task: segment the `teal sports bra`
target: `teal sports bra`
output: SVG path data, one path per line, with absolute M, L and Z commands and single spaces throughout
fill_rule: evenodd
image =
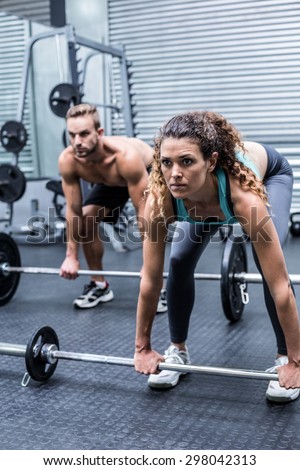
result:
M 189 217 L 188 213 L 184 205 L 183 199 L 178 199 L 172 198 L 177 221 L 186 221 L 190 223 L 214 225 L 220 226 L 226 224 L 232 224 L 237 222 L 232 210 L 230 208 L 230 202 L 231 204 L 230 195 L 229 180 L 227 175 L 223 169 L 218 166 L 215 171 L 216 176 L 218 181 L 218 191 L 220 207 L 226 219 L 221 221 L 219 219 L 217 222 L 215 217 L 209 217 L 202 221 L 197 221 Z M 259 178 L 260 178 L 259 172 L 255 164 L 241 153 L 237 151 L 236 157 L 246 166 L 253 171 L 254 174 Z

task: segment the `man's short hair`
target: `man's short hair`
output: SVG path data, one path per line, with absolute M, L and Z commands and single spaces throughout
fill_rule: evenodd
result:
M 81 103 L 70 108 L 69 109 L 66 115 L 66 121 L 70 118 L 74 118 L 89 115 L 91 115 L 94 121 L 95 129 L 97 129 L 101 127 L 99 115 L 96 106 L 89 104 L 85 103 Z

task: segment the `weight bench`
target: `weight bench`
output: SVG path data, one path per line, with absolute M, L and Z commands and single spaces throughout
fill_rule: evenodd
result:
M 49 180 L 46 184 L 46 189 L 53 192 L 54 193 L 53 197 L 52 202 L 55 208 L 57 216 L 63 219 L 62 211 L 64 206 L 65 205 L 58 202 L 58 198 L 59 196 L 64 198 L 64 192 L 63 194 L 62 184 L 61 180 L 57 180 L 51 179 L 53 180 Z

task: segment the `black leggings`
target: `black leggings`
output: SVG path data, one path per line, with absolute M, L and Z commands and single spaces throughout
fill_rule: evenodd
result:
M 194 271 L 202 253 L 218 229 L 218 227 L 186 222 L 181 222 L 177 224 L 171 249 L 169 273 L 167 284 L 167 299 L 171 342 L 176 343 L 185 342 L 187 338 L 190 318 L 194 303 L 195 291 Z M 287 235 L 293 184 L 293 175 L 292 170 L 286 159 L 271 147 L 265 146 L 268 156 L 268 166 L 264 182 L 267 190 L 271 216 L 279 237 L 282 247 L 286 239 Z M 284 335 L 279 322 L 275 306 L 267 285 L 263 278 L 263 285 L 266 308 L 269 314 L 277 341 L 277 348 L 278 354 L 287 355 L 287 350 Z M 255 263 L 260 273 L 261 271 L 257 256 L 252 246 Z

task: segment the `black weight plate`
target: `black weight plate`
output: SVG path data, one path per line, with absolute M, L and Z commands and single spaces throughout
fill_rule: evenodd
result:
M 11 120 L 13 121 L 8 121 L 2 126 L 0 135 L 0 139 L 3 146 L 6 150 L 14 153 L 18 153 L 23 149 L 26 144 L 27 140 L 27 133 L 25 128 L 22 122 L 15 121 Z
M 228 238 L 224 247 L 221 268 L 221 297 L 224 313 L 228 320 L 235 322 L 241 318 L 243 312 L 244 306 L 241 295 L 240 284 L 234 280 L 234 275 L 239 274 L 243 272 L 247 273 L 247 255 L 244 242 L 242 238 Z
M 62 83 L 55 86 L 52 90 L 49 97 L 49 104 L 52 111 L 57 116 L 65 118 L 68 110 L 72 106 L 80 103 L 80 95 L 78 91 L 75 86 L 69 83 Z
M 19 267 L 21 266 L 21 262 L 20 253 L 17 245 L 13 239 L 9 235 L 4 233 L 0 233 L 0 265 L 7 262 L 10 266 Z M 14 295 L 18 286 L 20 277 L 20 273 L 12 273 L 4 274 L 0 269 L 0 306 L 4 305 L 9 302 Z
M 26 187 L 26 179 L 23 172 L 15 165 L 5 164 L 0 164 L 0 201 L 7 203 L 12 203 L 20 199 L 24 194 Z
M 290 233 L 294 236 L 300 236 L 300 212 L 295 212 L 290 215 L 290 223 L 291 221 L 290 229 Z
M 41 350 L 45 344 L 55 344 L 59 350 L 59 343 L 58 338 L 54 330 L 50 326 L 46 326 L 37 330 L 32 336 L 30 340 L 27 345 L 25 356 L 25 360 L 27 371 L 31 378 L 37 381 L 42 382 L 47 381 L 51 377 L 55 370 L 57 365 L 57 360 L 54 364 L 50 364 L 44 361 L 41 355 Z
M 67 138 L 67 133 L 65 129 L 64 128 L 62 135 L 62 141 L 64 148 L 67 148 L 69 144 Z

